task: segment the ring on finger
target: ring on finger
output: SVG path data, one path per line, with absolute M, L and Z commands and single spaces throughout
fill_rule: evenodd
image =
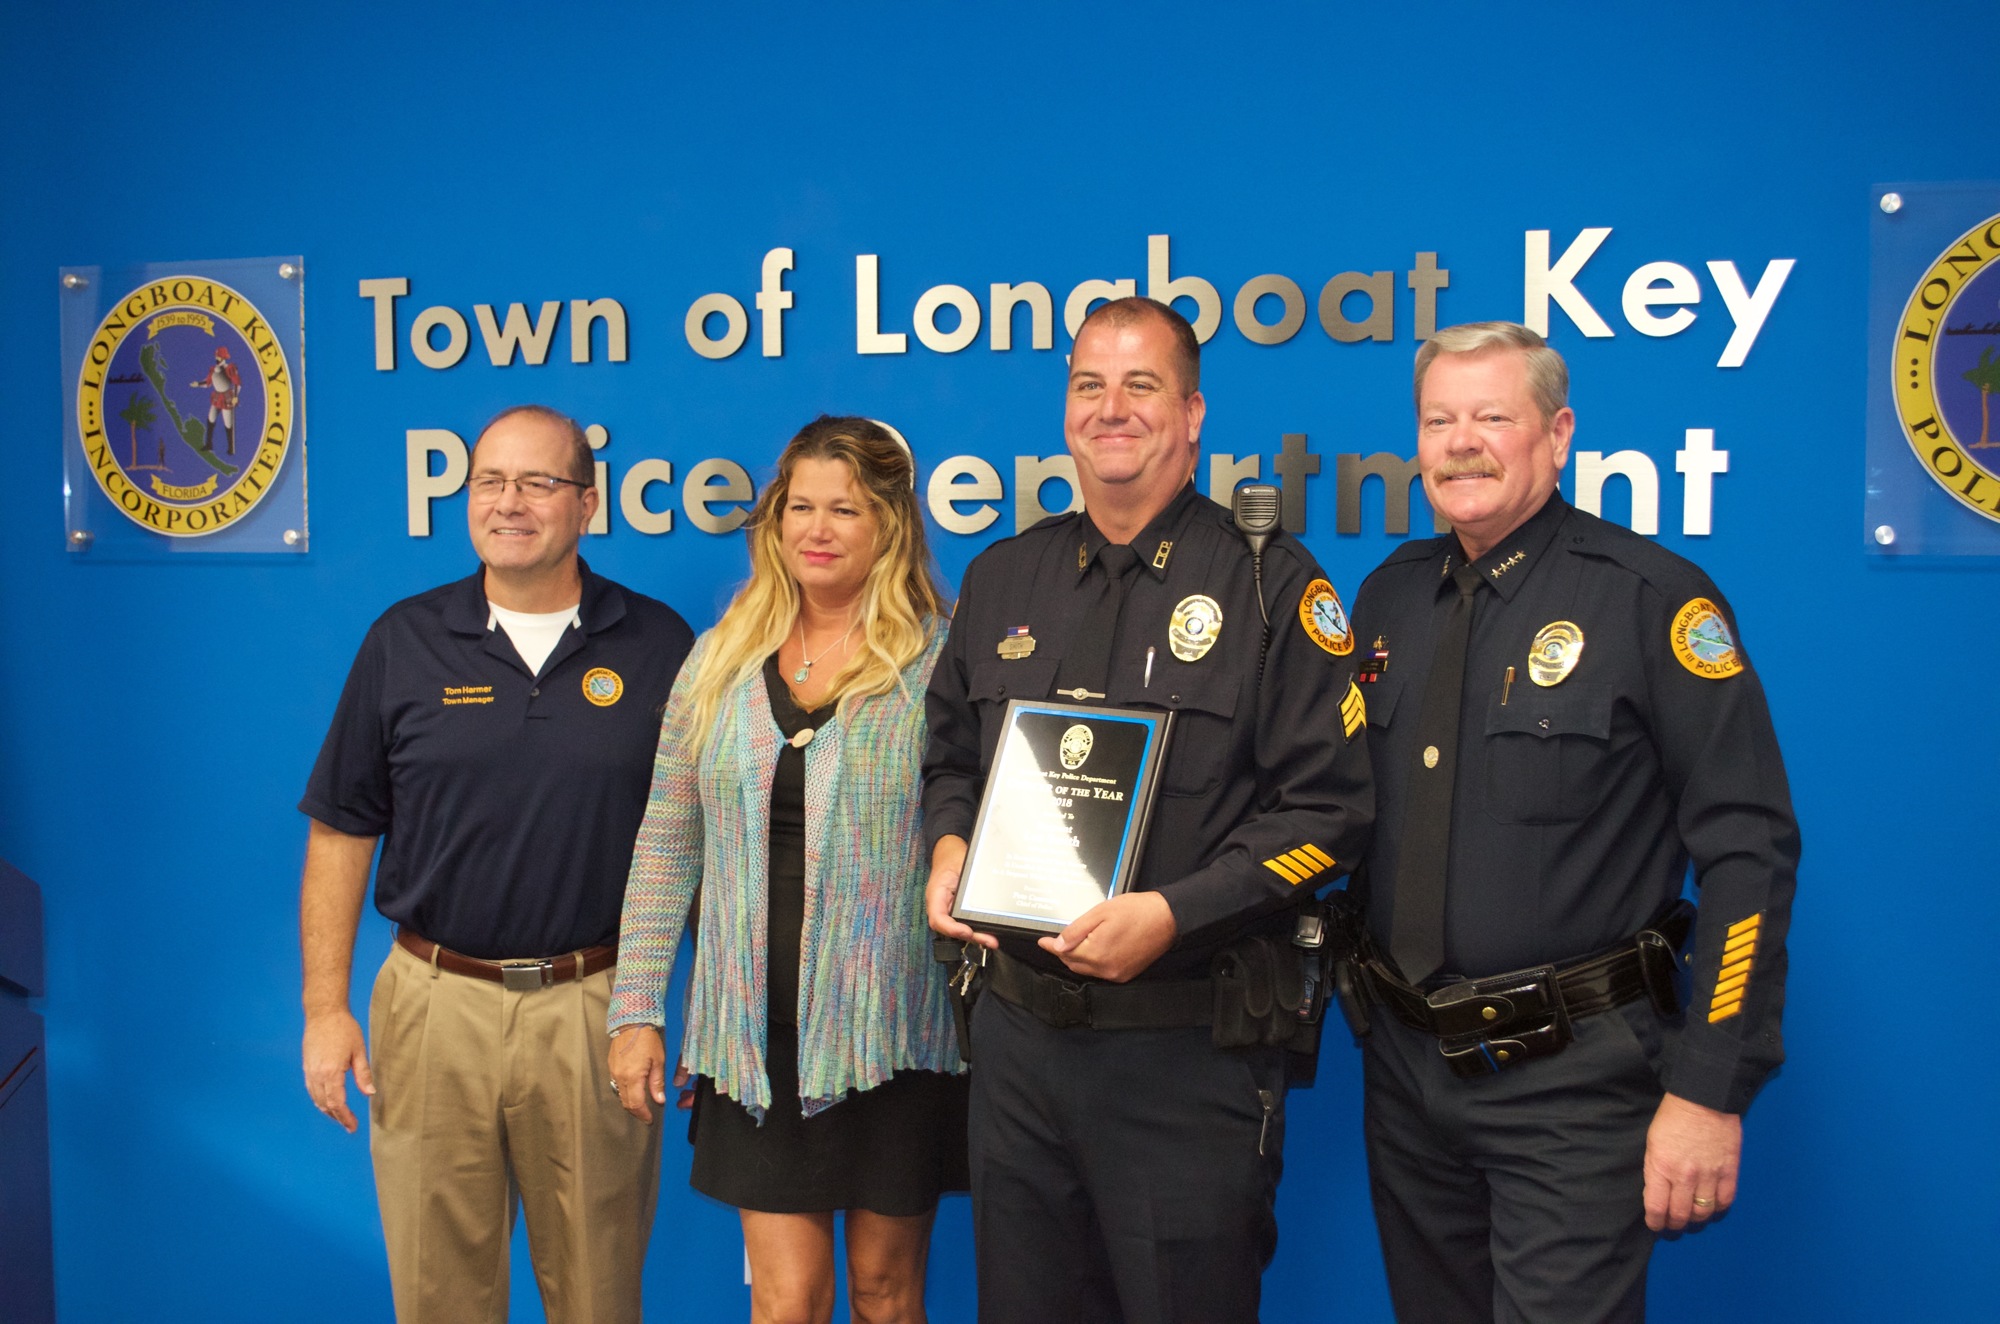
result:
M 1697 1208 L 1705 1209 L 1712 1208 L 1716 1202 L 1713 1198 L 1696 1196 L 1692 1201 L 1693 1205 Z

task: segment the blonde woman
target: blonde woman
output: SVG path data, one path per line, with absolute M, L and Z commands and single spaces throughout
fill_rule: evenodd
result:
M 692 1186 L 739 1209 L 750 1263 L 752 1320 L 831 1319 L 835 1285 L 833 1211 L 844 1210 L 851 1314 L 856 1321 L 921 1321 L 929 1232 L 940 1192 L 965 1187 L 965 1095 L 942 968 L 933 961 L 925 917 L 919 771 L 925 743 L 924 694 L 947 624 L 912 489 L 912 460 L 882 427 L 865 419 L 821 417 L 791 440 L 748 523 L 752 573 L 718 624 L 698 641 L 666 705 L 648 809 L 638 836 L 624 904 L 609 1061 L 623 1105 L 642 1120 L 665 1101 L 664 995 L 694 899 L 700 906 L 677 1085 L 694 1075 Z

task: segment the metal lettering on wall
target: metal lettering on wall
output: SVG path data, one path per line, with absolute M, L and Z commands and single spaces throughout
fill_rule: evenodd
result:
M 307 544 L 303 406 L 303 259 L 277 258 L 157 264 L 108 272 L 100 267 L 63 268 L 60 283 L 66 422 L 64 458 L 68 546 L 75 553 L 146 559 L 185 552 L 305 552 Z
M 1335 272 L 1311 295 L 1308 285 L 1276 272 L 1252 276 L 1230 292 L 1197 273 L 1175 270 L 1170 235 L 1146 236 L 1143 282 L 1137 274 L 1084 279 L 1063 293 L 1018 272 L 991 272 L 983 302 L 972 285 L 932 284 L 906 305 L 907 293 L 888 294 L 881 253 L 858 253 L 834 270 L 803 264 L 791 246 L 764 251 L 754 292 L 711 291 L 672 311 L 688 351 L 708 362 L 733 358 L 756 338 L 762 359 L 784 358 L 787 317 L 801 305 L 844 299 L 856 356 L 910 355 L 913 343 L 938 356 L 958 355 L 984 337 L 992 353 L 1055 352 L 1057 315 L 1071 338 L 1095 302 L 1142 292 L 1180 307 L 1204 343 L 1233 328 L 1251 346 L 1280 346 L 1306 330 L 1310 307 L 1332 353 L 1363 343 L 1420 342 L 1457 318 L 1441 307 L 1453 281 L 1434 250 L 1417 250 L 1407 271 Z M 1685 335 L 1698 323 L 1716 338 L 1716 370 L 1743 369 L 1796 265 L 1792 258 L 1709 259 L 1704 269 L 1722 308 L 1698 315 L 1705 282 L 1693 267 L 1656 259 L 1604 274 L 1623 278 L 1616 308 L 1595 306 L 1577 282 L 1599 257 L 1612 226 L 1589 226 L 1566 238 L 1547 229 L 1521 232 L 1520 319 L 1545 335 L 1555 328 L 1596 340 L 1629 333 L 1656 340 Z M 571 365 L 626 364 L 630 318 L 647 315 L 597 291 L 566 300 L 472 305 L 471 316 L 448 304 L 420 305 L 407 275 L 361 279 L 356 293 L 371 306 L 373 363 L 381 373 L 412 365 L 438 373 L 484 357 L 494 368 L 543 367 L 565 342 Z M 598 461 L 599 517 L 591 532 L 609 532 L 614 518 L 643 535 L 669 534 L 677 525 L 717 536 L 739 529 L 756 490 L 751 474 L 765 456 L 686 457 L 675 502 L 675 460 L 621 455 L 615 483 L 610 462 Z M 1072 461 L 1062 453 L 1012 455 L 1010 486 L 1006 458 L 954 453 L 926 467 L 919 484 L 939 531 L 957 535 L 1021 531 L 1047 515 L 1081 506 Z M 1266 461 L 1282 488 L 1282 526 L 1306 533 L 1307 486 L 1324 471 L 1304 431 L 1286 431 L 1265 455 L 1209 451 L 1197 477 L 1223 502 L 1238 483 L 1263 479 Z M 1409 535 L 1416 465 L 1406 453 L 1338 453 L 1325 472 L 1335 486 L 1337 534 L 1361 532 L 1365 480 L 1378 478 L 1381 528 L 1392 535 Z M 432 504 L 459 492 L 468 470 L 468 443 L 462 431 L 425 425 L 404 429 L 408 533 L 429 536 Z M 1659 534 L 1663 483 L 1659 464 L 1639 449 L 1575 451 L 1571 500 L 1597 514 L 1609 479 L 1629 484 L 1632 529 Z M 1711 535 L 1716 480 L 1730 468 L 1712 419 L 1673 425 L 1682 535 Z M 601 454 L 612 431 L 597 420 L 586 429 Z M 1011 529 L 998 505 L 1012 495 Z

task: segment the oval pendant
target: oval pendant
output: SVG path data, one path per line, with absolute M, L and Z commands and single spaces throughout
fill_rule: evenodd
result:
M 808 681 L 811 663 L 807 663 L 796 670 L 792 675 L 792 679 L 795 684 L 804 684 Z

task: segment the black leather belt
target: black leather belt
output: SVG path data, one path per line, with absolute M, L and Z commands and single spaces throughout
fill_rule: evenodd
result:
M 1214 984 L 1208 979 L 1130 983 L 1078 982 L 1040 971 L 999 951 L 990 953 L 984 987 L 1005 1000 L 1024 1009 L 1053 1028 L 1087 1027 L 1101 1030 L 1208 1027 L 1214 1020 Z
M 1647 996 L 1664 1016 L 1680 1010 L 1675 974 L 1678 950 L 1685 942 L 1693 922 L 1694 908 L 1680 900 L 1646 928 L 1623 943 L 1564 965 L 1545 965 L 1447 985 L 1428 992 L 1410 985 L 1378 957 L 1365 960 L 1366 981 L 1375 998 L 1404 1024 L 1439 1038 L 1441 1051 L 1460 1075 L 1489 1075 L 1524 1059 L 1557 1053 L 1573 1039 L 1569 1022 Z

